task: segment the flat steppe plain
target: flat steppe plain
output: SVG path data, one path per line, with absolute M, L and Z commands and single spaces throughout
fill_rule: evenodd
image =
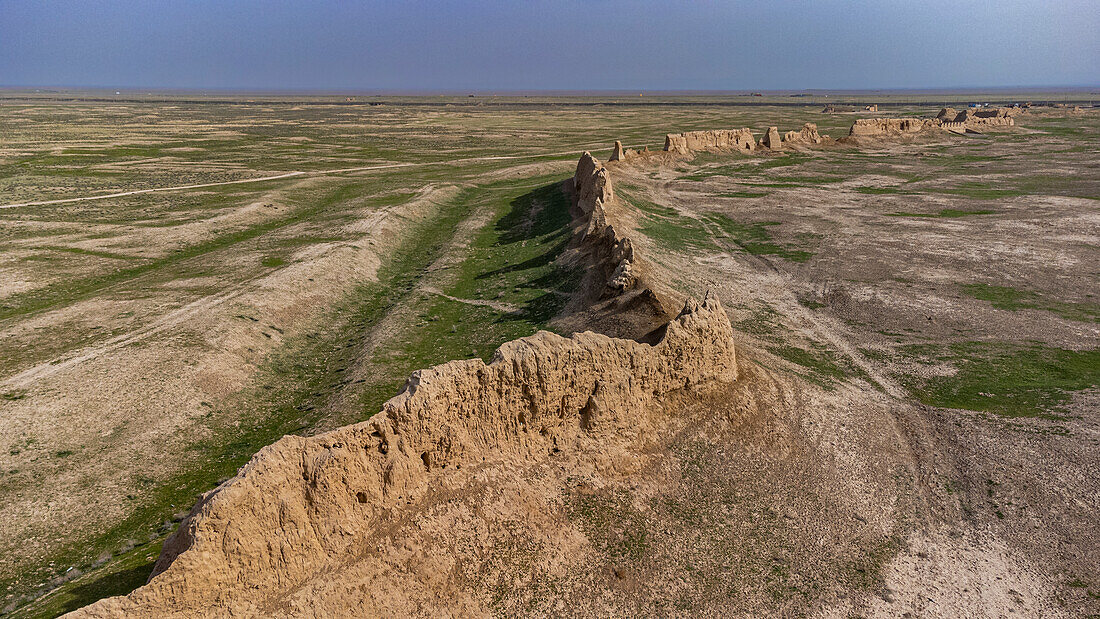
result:
M 231 475 L 257 450 L 286 433 L 314 434 L 369 417 L 415 369 L 458 358 L 489 357 L 500 343 L 545 328 L 567 306 L 577 274 L 555 261 L 568 241 L 568 200 L 558 188 L 585 149 L 605 158 L 613 141 L 660 150 L 665 133 L 710 128 L 796 129 L 806 121 L 835 137 L 846 135 L 852 114 L 821 114 L 820 106 L 626 105 L 405 100 L 337 103 L 305 99 L 284 102 L 176 101 L 154 103 L 0 100 L 0 430 L 0 578 L 6 611 L 49 616 L 143 584 L 165 538 L 199 495 Z M 1098 422 L 1100 115 L 1037 108 L 1008 131 L 747 155 L 706 154 L 661 165 L 642 159 L 614 167 L 618 194 L 634 208 L 635 236 L 670 288 L 683 295 L 717 294 L 734 320 L 746 376 L 776 385 L 783 411 L 763 411 L 717 442 L 701 426 L 670 448 L 682 494 L 642 500 L 627 485 L 571 510 L 594 545 L 659 582 L 682 582 L 671 607 L 642 606 L 640 612 L 690 611 L 693 601 L 734 595 L 714 583 L 736 571 L 746 611 L 807 613 L 859 591 L 859 612 L 934 590 L 943 592 L 941 611 L 967 596 L 966 586 L 995 590 L 998 605 L 1020 596 L 1021 609 L 1096 614 L 1100 590 L 1100 458 Z M 834 502 L 836 475 L 800 473 L 799 466 L 834 467 L 861 448 L 898 469 L 872 474 L 881 521 Z M 1011 585 L 968 581 L 953 590 L 938 574 L 969 574 L 982 565 Z M 742 541 L 690 537 L 688 531 L 737 520 Z M 741 559 L 735 567 L 666 549 L 672 543 Z M 933 115 L 938 106 L 883 107 L 882 115 Z M 805 546 L 813 531 L 828 531 L 829 554 Z M 904 439 L 860 442 L 880 424 Z M 826 429 L 806 427 L 816 411 L 830 411 Z M 816 449 L 832 454 L 827 464 L 806 455 Z M 915 538 L 913 520 L 935 522 Z M 707 503 L 729 491 L 737 501 Z M 883 495 L 880 476 L 897 482 Z

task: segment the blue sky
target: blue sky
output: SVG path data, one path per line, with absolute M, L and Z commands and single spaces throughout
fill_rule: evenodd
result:
M 952 88 L 1002 86 L 1100 85 L 1100 3 L 1096 0 L 998 1 L 970 0 L 745 1 L 611 0 L 563 1 L 344 1 L 218 0 L 134 1 L 0 0 L 0 86 L 99 86 L 117 88 L 403 90 L 583 90 Z

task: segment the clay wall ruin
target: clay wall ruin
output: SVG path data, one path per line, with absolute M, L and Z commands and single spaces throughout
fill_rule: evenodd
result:
M 747 128 L 735 130 L 718 130 L 696 131 L 666 135 L 665 151 L 687 154 L 698 150 L 739 150 L 745 152 L 750 152 L 756 149 L 756 141 L 751 131 Z
M 75 617 L 261 615 L 266 604 L 364 553 L 365 542 L 389 513 L 417 500 L 444 470 L 482 463 L 487 455 L 534 462 L 554 451 L 591 438 L 644 436 L 656 400 L 665 394 L 705 383 L 736 380 L 738 373 L 732 327 L 718 300 L 709 297 L 700 304 L 690 300 L 652 344 L 587 332 L 567 338 L 545 331 L 503 344 L 488 364 L 479 359 L 454 361 L 413 373 L 402 392 L 384 404 L 383 410 L 366 421 L 312 437 L 288 436 L 262 449 L 230 480 L 204 496 L 165 544 L 150 582 L 127 596 L 105 599 L 74 613 Z M 597 215 L 601 225 L 586 224 L 585 237 L 622 243 L 607 220 L 606 207 L 615 200 L 608 170 L 586 152 L 573 179 L 575 207 L 588 220 Z
M 940 129 L 956 132 L 962 132 L 989 127 L 1011 126 L 1015 124 L 1013 117 L 1018 111 L 1016 108 L 969 108 L 960 112 L 952 108 L 942 108 L 935 118 L 886 118 L 856 119 L 850 130 L 849 137 L 877 137 L 913 134 L 934 129 Z
M 933 119 L 911 118 L 873 118 L 871 119 L 857 119 L 853 124 L 850 130 L 849 136 L 857 137 L 870 136 L 880 136 L 918 133 L 932 128 L 939 123 Z
M 783 142 L 794 144 L 798 143 L 805 144 L 818 144 L 823 142 L 824 137 L 819 134 L 816 123 L 805 123 L 799 131 L 788 131 L 783 137 Z

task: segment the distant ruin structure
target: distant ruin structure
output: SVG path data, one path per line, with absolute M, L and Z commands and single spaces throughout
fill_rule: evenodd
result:
M 805 123 L 799 131 L 789 131 L 783 137 L 783 142 L 788 143 L 795 144 L 799 143 L 804 144 L 821 144 L 824 138 L 819 134 L 817 125 L 814 123 Z
M 760 146 L 772 149 L 778 149 L 782 147 L 781 138 L 777 126 L 770 126 L 760 141 Z
M 952 108 L 944 108 L 933 118 L 880 118 L 858 119 L 852 124 L 849 137 L 876 137 L 896 135 L 909 135 L 931 130 L 945 130 L 957 133 L 977 132 L 984 128 L 1010 126 L 1015 124 L 1013 116 L 1019 112 L 1019 108 L 1001 107 L 997 108 L 968 108 L 960 112 Z
M 613 151 L 611 155 L 608 160 L 611 161 L 619 161 L 625 159 L 625 155 L 621 141 L 616 140 L 614 144 Z
M 636 149 L 630 149 L 624 148 L 621 142 L 617 140 L 614 144 L 612 154 L 608 157 L 608 161 L 623 161 L 641 155 L 649 153 L 649 148 L 647 146 L 640 150 Z
M 756 147 L 756 141 L 750 129 L 743 128 L 736 130 L 718 130 L 696 131 L 666 135 L 665 151 L 687 154 L 699 150 L 738 150 L 744 152 L 753 152 Z

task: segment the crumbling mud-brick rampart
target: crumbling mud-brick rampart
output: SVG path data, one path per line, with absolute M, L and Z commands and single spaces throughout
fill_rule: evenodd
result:
M 634 248 L 630 239 L 620 235 L 608 220 L 608 209 L 615 200 L 615 194 L 608 169 L 589 153 L 585 152 L 580 159 L 573 178 L 573 204 L 585 225 L 580 241 L 586 251 L 597 256 L 590 262 L 609 263 L 613 265 L 610 275 L 606 280 L 606 285 L 610 292 L 623 293 L 633 289 L 637 283 Z
M 750 129 L 743 128 L 735 130 L 717 130 L 695 131 L 666 135 L 665 151 L 686 154 L 696 151 L 707 150 L 711 151 L 738 150 L 745 152 L 750 152 L 756 149 L 756 141 Z
M 149 583 L 126 596 L 105 599 L 73 613 L 73 617 L 134 617 L 262 616 L 292 592 L 340 573 L 348 564 L 377 549 L 367 542 L 396 513 L 425 496 L 433 479 L 444 472 L 480 464 L 488 457 L 533 464 L 583 441 L 645 436 L 656 401 L 666 394 L 708 383 L 734 381 L 738 374 L 732 327 L 718 300 L 708 297 L 701 304 L 690 300 L 649 344 L 585 331 L 568 338 L 544 331 L 502 345 L 488 364 L 479 359 L 453 361 L 413 373 L 403 390 L 367 421 L 311 437 L 288 436 L 260 450 L 236 476 L 204 496 L 165 544 Z M 572 181 L 575 211 L 584 227 L 580 243 L 623 245 L 633 259 L 633 248 L 607 221 L 614 194 L 608 169 L 585 152 Z M 363 581 L 352 595 L 313 600 L 316 616 L 348 615 L 385 607 L 380 592 Z
M 777 127 L 768 127 L 758 143 L 750 129 L 696 131 L 666 135 L 665 151 L 680 154 L 688 154 L 698 151 L 729 151 L 752 152 L 758 147 L 773 150 L 779 150 L 785 145 L 811 145 L 823 143 L 827 138 L 819 134 L 816 123 L 806 123 L 799 131 L 787 131 L 781 138 Z
M 648 155 L 650 151 L 649 150 L 648 145 L 642 149 L 634 149 L 624 148 L 621 142 L 617 140 L 614 144 L 612 152 L 607 161 L 625 161 L 640 156 Z
M 912 118 L 873 118 L 869 119 L 857 119 L 851 127 L 849 135 L 855 137 L 913 134 L 937 127 L 939 123 L 934 119 Z
M 984 128 L 1014 126 L 1013 116 L 1017 110 L 1013 108 L 985 108 L 981 109 L 971 108 L 959 112 L 951 108 L 944 108 L 933 118 L 882 118 L 856 119 L 850 130 L 849 137 L 857 138 L 864 137 L 878 137 L 912 135 L 935 130 L 944 130 L 960 133 L 967 131 L 977 131 Z
M 799 131 L 789 131 L 783 135 L 783 144 L 821 144 L 825 139 L 818 131 L 818 126 L 814 123 L 805 123 Z

